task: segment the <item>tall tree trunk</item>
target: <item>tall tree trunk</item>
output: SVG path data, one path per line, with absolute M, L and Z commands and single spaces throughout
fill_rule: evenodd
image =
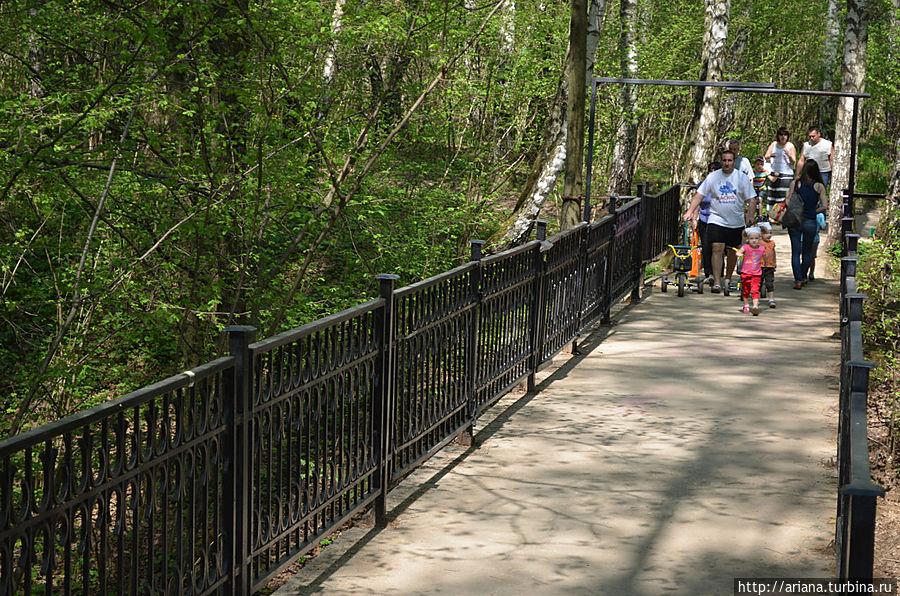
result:
M 888 203 L 893 202 L 896 210 L 896 205 L 900 204 L 900 137 L 899 135 L 895 144 L 894 162 L 887 192 Z
M 608 195 L 629 195 L 631 190 L 637 141 L 637 122 L 635 114 L 637 99 L 636 85 L 623 85 L 619 91 L 620 118 L 617 132 L 608 184 Z M 621 28 L 619 45 L 621 66 L 621 77 L 626 78 L 637 78 L 637 50 L 636 43 L 637 17 L 637 0 L 620 0 L 620 12 Z
M 520 194 L 512 214 L 487 242 L 493 252 L 499 252 L 520 244 L 526 241 L 546 199 L 553 191 L 566 160 L 566 139 L 567 131 L 566 120 L 567 86 L 564 79 L 559 86 L 546 122 L 542 144 L 534 161 L 523 189 Z
M 734 79 L 739 79 L 744 72 L 744 59 L 748 43 L 748 27 L 743 27 L 735 33 L 735 40 L 728 51 L 729 63 L 728 73 Z M 724 95 L 720 112 L 718 128 L 718 142 L 732 137 L 732 131 L 735 121 L 735 113 L 740 94 L 731 93 Z M 741 12 L 739 22 L 749 23 L 752 17 L 749 5 L 745 5 L 740 8 Z
M 587 17 L 587 0 L 572 0 L 569 34 L 569 52 L 566 67 L 566 76 L 568 88 L 568 100 L 566 114 L 567 123 L 566 160 L 562 208 L 560 216 L 560 229 L 567 229 L 577 225 L 582 218 L 580 197 L 582 193 L 584 162 L 584 137 L 586 69 Z
M 683 173 L 683 180 L 699 181 L 705 176 L 708 163 L 714 152 L 720 101 L 723 91 L 721 87 L 703 87 L 701 99 L 695 107 L 695 115 L 687 155 L 686 166 Z M 706 20 L 708 24 L 703 53 L 705 59 L 702 66 L 701 81 L 721 81 L 722 77 L 730 9 L 730 0 L 706 0 Z
M 325 54 L 322 81 L 322 85 L 317 112 L 317 119 L 324 120 L 327 116 L 331 103 L 331 89 L 336 70 L 336 59 L 339 37 L 341 33 L 344 10 L 346 0 L 335 0 L 335 4 L 332 16 L 331 35 L 331 40 Z
M 502 9 L 500 27 L 500 51 L 503 56 L 511 56 L 515 48 L 515 19 L 516 7 L 515 0 L 506 0 Z
M 894 161 L 887 192 L 888 201 L 885 202 L 885 210 L 890 212 L 896 220 L 900 206 L 900 136 L 897 132 L 898 115 L 893 108 L 889 106 L 886 115 L 887 130 L 894 132 L 897 137 L 895 142 Z M 900 0 L 892 0 L 892 11 L 890 17 L 888 56 L 889 63 L 895 63 L 900 57 Z
M 826 15 L 826 25 L 822 56 L 822 79 L 821 90 L 826 91 L 833 91 L 835 87 L 835 81 L 837 74 L 841 31 L 840 22 L 840 9 L 839 0 L 828 0 L 828 7 Z M 819 106 L 819 124 L 825 137 L 834 139 L 836 100 L 832 97 L 822 97 Z
M 32 98 L 37 99 L 44 97 L 44 91 L 41 79 L 41 73 L 43 61 L 43 51 L 38 41 L 38 37 L 35 29 L 31 29 L 28 34 L 28 61 L 30 69 L 29 93 Z M 37 18 L 37 7 L 32 3 L 28 10 L 29 17 L 32 21 Z
M 541 147 L 533 163 L 528 177 L 511 215 L 488 240 L 487 244 L 494 253 L 517 245 L 527 240 L 533 226 L 547 198 L 556 186 L 559 175 L 566 161 L 566 148 L 567 128 L 566 123 L 567 83 L 564 78 L 560 83 L 544 128 L 544 134 Z M 600 27 L 605 9 L 605 0 L 592 0 L 591 21 L 588 30 L 586 47 L 597 49 Z M 586 78 L 592 75 L 592 71 L 586 71 Z
M 607 4 L 607 0 L 591 0 L 588 15 L 588 23 L 586 53 L 586 79 L 588 88 L 590 88 L 590 82 L 593 75 L 597 49 L 599 43 L 600 29 Z
M 851 138 L 852 128 L 853 98 L 841 98 L 838 104 L 828 216 L 828 243 L 840 242 L 842 209 L 842 192 L 849 182 L 850 153 L 851 145 L 856 140 Z M 842 72 L 842 91 L 858 93 L 864 92 L 865 80 L 868 27 L 867 0 L 848 0 L 844 41 L 844 58 Z

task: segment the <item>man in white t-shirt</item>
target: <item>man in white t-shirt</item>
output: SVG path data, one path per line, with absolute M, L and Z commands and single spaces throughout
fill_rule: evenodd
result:
M 683 217 L 684 221 L 691 221 L 705 195 L 711 197 L 709 218 L 707 224 L 708 241 L 712 247 L 713 293 L 721 291 L 723 260 L 724 255 L 726 273 L 724 282 L 729 284 L 736 262 L 736 251 L 726 250 L 726 246 L 736 249 L 741 246 L 743 228 L 752 223 L 756 210 L 757 198 L 750 178 L 740 171 L 735 170 L 735 155 L 731 150 L 722 151 L 720 158 L 721 169 L 710 173 L 697 189 L 688 208 Z M 744 208 L 749 201 L 749 210 Z
M 798 161 L 797 171 L 800 172 L 806 160 L 808 159 L 816 161 L 826 187 L 829 183 L 832 169 L 833 153 L 833 146 L 832 142 L 826 139 L 822 138 L 820 129 L 815 125 L 809 127 L 807 134 L 808 140 L 803 144 Z

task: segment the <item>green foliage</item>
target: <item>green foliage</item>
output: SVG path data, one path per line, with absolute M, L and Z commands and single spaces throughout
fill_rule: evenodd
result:
M 861 193 L 886 194 L 893 164 L 888 158 L 892 148 L 887 139 L 881 136 L 874 136 L 859 145 L 857 165 L 857 191 Z
M 484 23 L 492 4 L 373 1 L 345 9 L 339 28 L 334 28 L 334 3 L 278 0 L 261 3 L 104 3 L 92 1 L 36 3 L 19 0 L 0 4 L 0 365 L 0 405 L 6 412 L 0 436 L 13 424 L 37 425 L 203 362 L 224 350 L 221 328 L 232 323 L 254 324 L 263 337 L 355 304 L 376 293 L 376 273 L 397 273 L 406 285 L 466 261 L 471 238 L 487 238 L 509 211 L 544 135 L 543 122 L 560 82 L 567 44 L 569 4 L 562 2 L 516 3 L 514 14 L 501 11 Z M 824 0 L 785 16 L 785 10 L 749 2 L 732 4 L 727 78 L 818 89 Z M 663 79 L 698 79 L 703 39 L 703 3 L 642 4 L 638 62 L 640 77 Z M 680 164 L 692 115 L 692 89 L 640 88 L 638 181 L 669 185 Z M 878 137 L 885 108 L 895 105 L 896 60 L 889 61 L 889 27 L 879 12 L 870 35 L 872 94 L 862 126 L 871 146 L 861 153 L 860 190 L 878 188 L 890 139 Z M 736 94 L 735 120 L 726 133 L 743 137 L 745 155 L 762 151 L 778 124 L 800 130 L 815 118 L 814 100 Z M 602 189 L 618 121 L 617 87 L 602 85 L 598 103 L 593 177 Z M 618 6 L 608 3 L 596 58 L 595 75 L 619 75 Z M 324 65 L 333 55 L 334 74 L 326 79 Z M 513 32 L 513 43 L 504 44 L 502 32 Z
M 897 230 L 897 215 L 892 209 L 883 213 L 878 232 L 872 240 L 860 243 L 858 274 L 858 291 L 868 296 L 864 304 L 864 318 L 863 331 L 867 357 L 876 362 L 877 366 L 872 372 L 871 387 L 881 386 L 888 397 L 885 406 L 890 410 L 887 415 L 891 421 L 890 429 L 892 445 L 900 445 L 900 419 L 897 415 L 900 411 L 900 360 L 897 355 L 900 344 L 900 280 L 896 274 L 900 269 L 900 234 Z

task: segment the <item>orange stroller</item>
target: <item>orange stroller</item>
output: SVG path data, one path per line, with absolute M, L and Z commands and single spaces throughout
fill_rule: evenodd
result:
M 665 274 L 661 278 L 661 292 L 667 292 L 667 286 L 673 284 L 677 286 L 679 297 L 684 296 L 685 289 L 690 287 L 691 291 L 703 294 L 703 283 L 700 273 L 702 258 L 699 236 L 696 230 L 690 231 L 690 224 L 686 222 L 684 233 L 684 245 L 668 245 L 674 254 L 673 263 L 674 281 L 669 280 Z M 697 278 L 701 281 L 690 281 Z

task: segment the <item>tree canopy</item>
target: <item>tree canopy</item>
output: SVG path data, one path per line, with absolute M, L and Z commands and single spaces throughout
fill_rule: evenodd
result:
M 408 284 L 464 261 L 469 239 L 489 237 L 512 209 L 540 146 L 566 61 L 570 4 L 559 0 L 430 2 L 426 0 L 236 1 L 119 3 L 88 0 L 13 0 L 0 4 L 0 367 L 0 399 L 7 413 L 3 434 L 60 416 L 205 361 L 222 350 L 222 327 L 249 322 L 267 336 L 353 304 L 376 292 L 371 276 L 388 271 Z M 786 6 L 742 0 L 731 3 L 724 79 L 775 83 L 778 87 L 819 89 L 824 79 L 840 82 L 839 72 L 823 71 L 827 1 Z M 704 38 L 704 6 L 695 2 L 645 0 L 626 11 L 605 2 L 592 73 L 619 77 L 626 46 L 641 78 L 698 79 Z M 863 158 L 879 176 L 860 173 L 861 190 L 872 190 L 889 172 L 897 127 L 886 125 L 898 107 L 897 62 L 888 39 L 894 6 L 886 0 L 869 2 L 868 92 L 862 119 Z M 634 181 L 667 185 L 682 172 L 694 110 L 689 89 L 648 88 L 637 90 L 633 121 L 637 123 Z M 716 139 L 740 137 L 747 156 L 761 151 L 781 124 L 798 134 L 820 119 L 817 98 L 739 95 Z M 620 116 L 619 89 L 605 86 L 598 106 L 593 178 L 602 181 L 609 174 Z M 636 20 L 632 44 L 620 44 L 623 13 Z M 559 210 L 559 192 L 547 211 Z

